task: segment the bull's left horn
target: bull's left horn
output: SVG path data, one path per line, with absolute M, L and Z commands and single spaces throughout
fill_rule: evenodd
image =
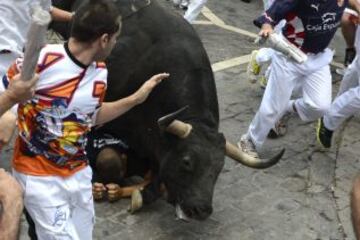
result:
M 182 139 L 187 138 L 189 134 L 190 134 L 192 129 L 192 125 L 188 124 L 178 120 L 174 120 L 166 129 L 166 131 L 175 135 Z
M 177 111 L 169 114 L 160 118 L 158 121 L 158 126 L 159 124 L 160 129 L 164 130 L 177 136 L 180 138 L 186 138 L 190 134 L 192 129 L 192 125 L 183 122 L 176 119 L 176 118 L 188 108 L 188 106 L 185 106 Z
M 248 154 L 242 151 L 237 147 L 233 144 L 227 141 L 226 140 L 226 145 L 225 147 L 226 151 L 226 155 L 234 160 L 235 160 L 246 166 L 253 168 L 260 169 L 262 169 L 270 167 L 274 165 L 280 160 L 283 155 L 285 151 L 285 149 L 283 149 L 277 154 L 273 157 L 269 159 L 262 159 L 257 157 L 251 156 Z

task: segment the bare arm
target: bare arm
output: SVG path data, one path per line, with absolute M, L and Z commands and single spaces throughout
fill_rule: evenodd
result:
M 17 183 L 15 179 L 3 170 L 5 169 L 0 169 L 0 203 L 2 208 L 2 212 L 0 212 L 0 240 L 14 240 L 18 239 L 20 217 L 22 213 L 23 207 L 23 199 L 21 186 Z
M 67 22 L 71 21 L 72 17 L 73 17 L 73 13 L 60 9 L 56 7 L 52 7 L 50 12 L 52 19 L 52 20 L 62 22 Z
M 118 100 L 113 102 L 106 102 L 102 105 L 98 111 L 96 118 L 95 125 L 103 124 L 112 120 L 118 117 L 126 112 L 135 106 L 144 102 L 153 89 L 164 79 L 170 75 L 167 73 L 161 73 L 154 76 L 147 81 L 133 94 L 127 97 Z
M 10 142 L 16 128 L 16 115 L 11 111 L 7 111 L 4 115 L 0 117 L 0 151 L 1 151 L 3 146 L 8 144 Z
M 17 103 L 15 102 L 10 98 L 6 92 L 4 92 L 4 93 L 0 95 L 0 116 L 1 116 L 9 109 L 14 105 Z

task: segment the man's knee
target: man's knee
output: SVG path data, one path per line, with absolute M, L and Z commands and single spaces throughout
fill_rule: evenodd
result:
M 305 107 L 308 113 L 307 115 L 310 116 L 311 120 L 314 120 L 319 118 L 323 116 L 327 113 L 331 106 L 331 101 L 324 101 L 322 102 L 314 104 L 312 103 L 306 103 L 305 101 Z

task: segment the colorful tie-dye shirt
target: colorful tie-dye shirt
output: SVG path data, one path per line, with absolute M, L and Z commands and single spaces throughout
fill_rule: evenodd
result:
M 107 70 L 103 63 L 93 63 L 86 67 L 72 56 L 66 45 L 48 45 L 42 49 L 38 63 L 39 80 L 36 87 L 35 96 L 30 100 L 18 106 L 18 122 L 19 134 L 16 141 L 13 162 L 13 166 L 16 171 L 31 175 L 49 176 L 47 175 L 69 176 L 87 165 L 87 159 L 85 154 L 86 136 L 95 119 L 97 110 L 102 102 L 106 87 Z M 4 85 L 21 69 L 21 61 L 17 61 L 9 70 L 3 81 Z

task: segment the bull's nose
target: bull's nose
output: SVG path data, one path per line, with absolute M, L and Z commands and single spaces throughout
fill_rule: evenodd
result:
M 200 220 L 204 220 L 206 219 L 212 214 L 213 210 L 212 206 L 199 206 L 194 209 L 195 217 Z

